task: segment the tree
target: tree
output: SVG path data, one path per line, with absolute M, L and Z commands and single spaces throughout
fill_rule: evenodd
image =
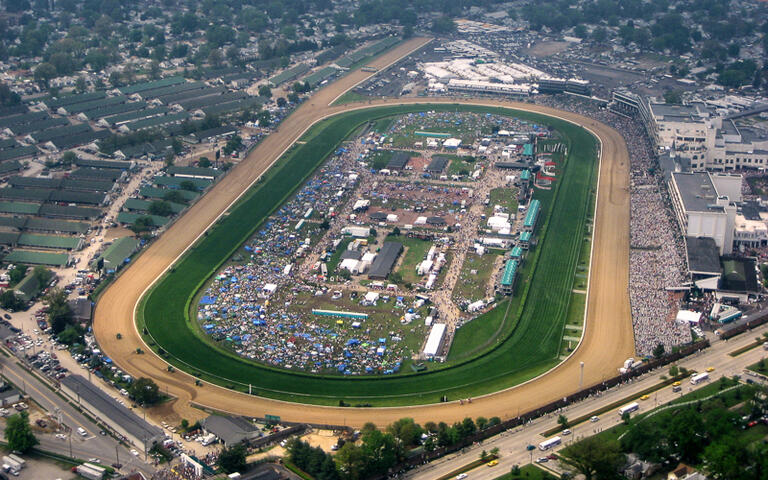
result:
M 268 85 L 261 85 L 258 90 L 258 95 L 264 97 L 271 98 L 272 94 L 271 89 Z
M 164 159 L 164 163 L 166 167 L 169 167 L 174 165 L 175 157 L 175 155 L 173 151 L 169 151 L 165 154 Z
M 664 92 L 663 96 L 666 104 L 682 104 L 682 97 L 680 92 L 675 90 L 668 90 Z
M 299 95 L 295 92 L 290 92 L 289 94 L 288 92 L 287 99 L 288 101 L 294 104 L 298 103 L 300 100 L 300 99 Z
M 83 336 L 81 331 L 76 326 L 72 325 L 67 325 L 63 331 L 56 336 L 58 341 L 67 345 L 72 345 L 72 344 L 81 342 Z
M 455 32 L 456 28 L 455 21 L 454 23 L 453 19 L 447 16 L 443 16 L 434 20 L 431 27 L 432 31 L 439 34 L 447 34 Z
M 284 97 L 280 97 L 276 99 L 276 103 L 278 107 L 282 108 L 286 106 L 287 104 L 287 102 L 285 98 Z
M 573 35 L 578 38 L 584 39 L 587 37 L 588 33 L 587 28 L 582 24 L 580 24 L 575 26 L 573 31 Z
M 618 442 L 592 436 L 572 445 L 560 454 L 560 462 L 584 476 L 586 480 L 598 479 L 602 480 L 617 478 L 617 469 L 623 459 Z
M 118 87 L 122 85 L 122 75 L 117 71 L 112 71 L 109 75 L 109 82 L 112 87 Z
M 148 76 L 152 79 L 156 79 L 160 78 L 161 70 L 159 63 L 157 60 L 153 60 L 150 64 Z
M 245 446 L 241 444 L 236 444 L 238 445 L 223 449 L 219 455 L 218 464 L 221 469 L 227 474 L 237 472 L 244 471 L 246 464 L 246 450 Z
M 170 202 L 182 204 L 186 204 L 187 201 L 183 194 L 177 190 L 171 190 L 163 195 L 163 200 Z
M 412 418 L 403 418 L 389 425 L 387 432 L 392 435 L 398 440 L 399 440 L 402 446 L 412 446 L 417 444 L 424 430 L 417 424 L 416 424 Z
M 211 161 L 206 157 L 201 157 L 198 161 L 198 166 L 202 168 L 210 168 L 211 166 Z
M 24 309 L 26 305 L 24 301 L 19 298 L 13 291 L 12 289 L 5 289 L 0 296 L 0 307 L 7 310 L 12 311 L 18 311 Z
M 154 222 L 151 217 L 147 216 L 141 216 L 134 221 L 130 228 L 135 234 L 143 233 L 151 230 L 155 227 Z
M 190 180 L 185 180 L 181 182 L 180 182 L 179 186 L 182 190 L 189 191 L 193 191 L 193 192 L 198 190 L 195 184 L 195 183 Z
M 63 289 L 57 288 L 53 288 L 43 299 L 43 303 L 48 307 L 48 321 L 54 334 L 60 334 L 72 321 L 72 311 L 68 301 L 67 293 Z
M 663 343 L 659 343 L 652 351 L 654 358 L 659 358 L 663 357 L 665 352 L 665 348 Z
M 8 444 L 8 449 L 26 453 L 39 443 L 31 430 L 28 412 L 25 410 L 18 414 L 8 417 L 5 430 L 5 438 Z
M 134 400 L 143 405 L 151 405 L 157 403 L 160 399 L 159 388 L 153 380 L 145 377 L 141 377 L 133 382 L 129 388 L 129 392 Z
M 79 93 L 84 93 L 87 89 L 87 85 L 84 77 L 80 76 L 78 76 L 75 83 L 75 90 Z
M 563 429 L 567 429 L 569 425 L 569 424 L 568 420 L 566 416 L 561 414 L 558 418 L 557 421 L 558 425 Z
M 607 30 L 603 27 L 602 26 L 598 26 L 593 30 L 592 34 L 592 38 L 595 42 L 599 43 L 603 43 L 607 40 L 608 34 Z
M 76 162 L 78 158 L 76 154 L 72 151 L 67 151 L 62 155 L 61 159 L 61 163 L 66 166 L 70 166 Z
M 55 67 L 51 63 L 42 63 L 37 66 L 34 71 L 34 78 L 39 84 L 45 88 L 48 88 L 50 80 L 57 76 L 57 72 Z
M 477 427 L 480 431 L 484 430 L 488 425 L 488 420 L 484 417 L 481 416 L 476 418 L 475 422 Z
M 0 106 L 9 106 L 18 105 L 21 101 L 21 97 L 16 93 L 12 91 L 8 85 L 4 83 L 0 83 Z
M 677 365 L 671 365 L 669 369 L 669 376 L 673 378 L 678 376 L 680 372 L 679 373 L 679 369 Z
M 148 210 L 149 214 L 166 217 L 170 215 L 174 212 L 170 203 L 164 200 L 155 200 L 150 203 Z
M 220 49 L 216 48 L 211 50 L 208 56 L 208 63 L 212 66 L 217 68 L 221 66 L 224 58 L 222 54 Z

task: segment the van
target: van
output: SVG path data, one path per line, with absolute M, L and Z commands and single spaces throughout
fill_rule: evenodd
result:
M 81 427 L 78 427 L 77 429 L 77 433 L 84 437 L 86 437 L 88 434 L 86 430 Z

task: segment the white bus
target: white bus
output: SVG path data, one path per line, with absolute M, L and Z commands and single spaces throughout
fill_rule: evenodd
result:
M 621 408 L 618 411 L 618 415 L 622 416 L 626 413 L 630 413 L 639 410 L 640 405 L 636 402 L 633 402 Z
M 560 436 L 556 436 L 539 444 L 539 448 L 540 450 L 545 451 L 550 449 L 562 443 L 561 437 Z
M 704 372 L 703 372 L 692 377 L 690 381 L 691 385 L 696 385 L 709 379 L 709 377 L 708 373 Z

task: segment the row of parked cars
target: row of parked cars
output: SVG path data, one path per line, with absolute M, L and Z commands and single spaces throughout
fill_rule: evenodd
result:
M 39 369 L 43 373 L 52 378 L 59 380 L 65 377 L 68 371 L 68 369 L 60 365 L 60 363 L 57 357 L 56 353 L 45 351 L 40 352 L 29 356 L 27 358 L 31 365 Z

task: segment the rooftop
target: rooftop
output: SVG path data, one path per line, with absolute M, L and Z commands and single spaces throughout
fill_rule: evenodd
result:
M 119 425 L 136 439 L 147 439 L 160 438 L 164 436 L 161 429 L 148 423 L 132 412 L 82 376 L 73 374 L 61 379 L 62 384 L 75 392 L 102 415 Z
M 697 274 L 720 275 L 719 249 L 713 238 L 705 237 L 686 237 L 686 244 L 688 267 L 691 273 Z
M 689 212 L 701 212 L 721 210 L 723 208 L 715 205 L 718 194 L 709 174 L 705 172 L 688 173 L 674 172 L 672 176 L 682 200 L 685 210 Z

